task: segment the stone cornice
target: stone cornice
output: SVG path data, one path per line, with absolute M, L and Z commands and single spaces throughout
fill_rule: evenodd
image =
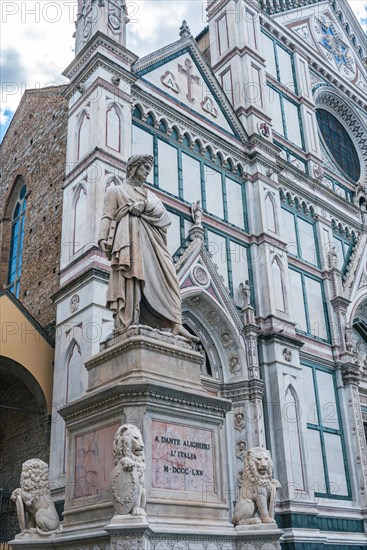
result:
M 265 385 L 263 380 L 247 380 L 229 384 L 224 384 L 221 389 L 221 394 L 224 398 L 229 399 L 236 403 L 242 401 L 246 401 L 250 399 L 260 399 L 263 397 L 265 390 Z
M 116 409 L 122 409 L 130 404 L 135 404 L 138 402 L 153 402 L 158 405 L 165 402 L 165 406 L 175 406 L 179 407 L 184 406 L 202 414 L 207 411 L 222 417 L 231 409 L 231 403 L 226 399 L 215 397 L 190 393 L 174 388 L 169 388 L 148 383 L 136 384 L 129 384 L 123 383 L 112 386 L 96 393 L 87 395 L 76 402 L 62 407 L 58 412 L 69 425 L 84 418 L 90 417 L 93 415 L 99 415 L 103 412 L 113 415 Z
M 257 50 L 253 50 L 248 46 L 244 46 L 243 48 L 235 47 L 231 49 L 223 56 L 219 62 L 212 66 L 212 71 L 219 72 L 221 68 L 227 64 L 228 62 L 232 62 L 232 59 L 234 55 L 242 56 L 246 54 L 252 56 L 260 65 L 265 65 L 265 60 Z
M 201 365 L 203 361 L 202 355 L 195 351 L 183 348 L 179 348 L 175 345 L 160 341 L 156 341 L 151 338 L 147 338 L 140 335 L 136 337 L 132 336 L 123 343 L 123 351 L 125 352 L 136 349 L 141 349 L 159 352 L 163 351 L 165 355 L 170 355 L 175 358 L 187 359 L 187 355 L 190 354 L 192 362 Z M 103 358 L 98 354 L 87 361 L 84 365 L 87 371 L 88 371 L 105 362 L 120 356 L 121 354 L 121 346 L 116 345 L 103 351 Z
M 275 158 L 278 156 L 281 151 L 281 149 L 276 145 L 257 134 L 253 134 L 247 144 L 249 154 L 252 160 L 258 160 L 259 155 L 260 159 L 268 166 L 269 159 L 261 157 L 262 151 L 264 151 L 268 154 Z M 254 149 L 258 147 L 260 149 Z
M 93 57 L 91 57 L 83 68 L 83 70 L 69 85 L 64 95 L 68 100 L 79 86 L 85 84 L 90 77 L 95 73 L 98 68 L 103 68 L 113 76 L 119 76 L 123 81 L 127 81 L 130 85 L 134 83 L 136 79 L 133 74 L 129 72 L 114 61 L 105 56 L 103 52 L 96 52 Z
M 346 311 L 351 302 L 351 301 L 346 298 L 341 296 L 337 296 L 337 297 L 331 299 L 330 302 L 335 310 L 340 309 L 343 311 Z
M 86 90 L 72 106 L 69 110 L 68 116 L 70 117 L 74 112 L 78 110 L 83 103 L 94 93 L 96 89 L 100 86 L 112 93 L 115 98 L 117 96 L 127 102 L 131 103 L 131 95 L 126 93 L 118 87 L 100 77 L 98 77 Z M 72 91 L 68 94 L 71 95 Z
M 301 340 L 294 336 L 290 336 L 283 332 L 270 332 L 268 333 L 261 333 L 258 338 L 259 342 L 262 342 L 260 341 L 275 343 L 283 345 L 290 345 L 298 349 L 302 348 L 304 344 Z
M 64 71 L 63 75 L 70 79 L 71 79 L 82 69 L 84 64 L 88 61 L 91 56 L 98 48 L 103 47 L 128 65 L 131 66 L 139 57 L 101 32 L 99 31 L 94 35 L 92 40 L 87 44 L 83 48 L 75 58 Z
M 92 267 L 80 274 L 79 274 L 73 279 L 58 289 L 58 291 L 51 296 L 51 300 L 56 303 L 60 302 L 60 301 L 82 285 L 92 280 L 97 280 L 101 281 L 105 283 L 109 281 L 109 271 L 96 268 Z M 80 257 L 72 263 L 76 264 L 80 261 Z M 69 264 L 68 269 L 74 264 Z
M 284 160 L 278 158 L 278 163 L 283 169 L 279 176 L 279 187 L 284 186 L 301 196 L 307 201 L 322 208 L 332 216 L 342 221 L 346 224 L 352 224 L 355 231 L 361 231 L 361 223 L 359 219 L 359 209 L 353 204 L 341 198 L 335 193 L 331 191 L 315 180 L 306 174 L 296 170 Z M 297 179 L 309 188 L 305 189 L 298 184 Z M 315 188 L 321 194 L 315 198 Z M 333 202 L 340 206 L 340 210 L 333 206 Z
M 264 120 L 270 124 L 272 119 L 271 118 L 266 112 L 257 107 L 253 105 L 250 105 L 250 106 L 246 108 L 242 106 L 236 108 L 236 113 L 238 117 L 242 116 L 249 117 L 250 115 L 254 115 L 257 116 L 263 120 Z
M 64 179 L 64 189 L 73 182 L 90 166 L 97 160 L 109 164 L 114 173 L 116 172 L 116 168 L 120 169 L 124 173 L 126 169 L 126 162 L 119 158 L 120 154 L 114 154 L 97 146 L 84 157 L 81 160 L 74 163 L 67 163 L 66 169 L 70 165 L 76 164 L 67 174 Z

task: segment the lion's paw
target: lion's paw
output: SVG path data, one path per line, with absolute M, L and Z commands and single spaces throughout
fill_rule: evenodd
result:
M 135 468 L 135 464 L 133 460 L 127 457 L 123 457 L 120 462 L 123 469 L 127 471 L 131 471 Z
M 146 514 L 145 510 L 139 507 L 134 507 L 131 512 L 131 515 L 136 516 L 146 516 Z
M 276 523 L 274 519 L 269 517 L 267 518 L 265 518 L 261 521 L 264 523 L 271 523 L 275 524 Z
M 251 518 L 243 520 L 240 521 L 239 524 L 248 525 L 257 524 L 261 523 L 261 522 L 260 518 L 256 517 L 252 518 Z

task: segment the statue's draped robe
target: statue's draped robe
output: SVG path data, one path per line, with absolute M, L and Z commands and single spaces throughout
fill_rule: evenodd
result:
M 125 182 L 122 186 L 108 188 L 105 199 L 98 240 L 107 239 L 111 232 L 111 222 L 115 221 L 116 225 L 113 235 L 111 258 L 111 271 L 107 295 L 107 305 L 114 315 L 116 328 L 126 328 L 133 324 L 140 323 L 166 327 L 174 323 L 181 323 L 181 303 L 179 285 L 172 259 L 167 248 L 167 230 L 171 222 L 168 214 L 160 200 L 145 187 L 136 187 Z M 128 211 L 132 205 L 141 201 L 146 201 L 146 206 L 141 216 L 134 216 Z

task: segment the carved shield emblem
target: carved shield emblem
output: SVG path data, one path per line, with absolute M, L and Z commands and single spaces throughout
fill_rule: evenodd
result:
M 125 515 L 130 513 L 134 505 L 138 505 L 139 493 L 139 478 L 135 466 L 131 469 L 124 468 L 122 464 L 123 461 L 120 461 L 111 473 L 111 490 L 115 508 L 117 514 Z

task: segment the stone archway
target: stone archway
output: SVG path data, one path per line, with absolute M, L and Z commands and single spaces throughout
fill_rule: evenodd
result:
M 226 383 L 241 380 L 248 380 L 248 366 L 244 343 L 238 329 L 232 320 L 220 305 L 206 290 L 196 288 L 183 292 L 182 299 L 183 319 L 200 339 L 207 354 L 211 365 L 213 379 Z
M 0 540 L 11 540 L 19 530 L 15 506 L 10 500 L 10 496 L 13 490 L 19 486 L 20 476 L 22 463 L 31 458 L 39 458 L 48 463 L 49 447 L 49 418 L 47 414 L 47 405 L 45 397 L 37 381 L 26 369 L 19 364 L 5 357 L 0 356 L 0 378 L 1 382 L 0 397 L 0 499 L 1 503 L 0 512 Z

